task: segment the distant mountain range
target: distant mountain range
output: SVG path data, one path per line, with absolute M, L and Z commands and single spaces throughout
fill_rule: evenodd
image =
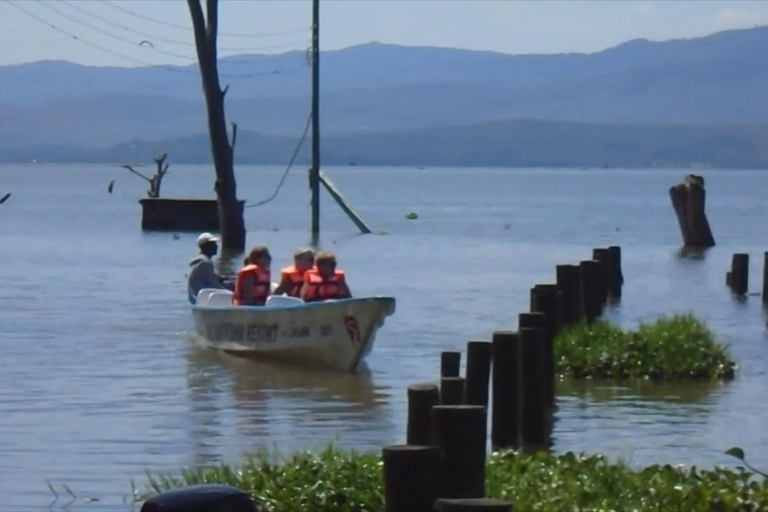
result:
M 638 39 L 595 54 L 517 55 L 439 48 L 407 47 L 374 43 L 324 53 L 321 57 L 321 112 L 323 160 L 327 163 L 449 165 L 690 165 L 768 167 L 768 26 L 730 31 L 695 39 L 654 42 Z M 44 62 L 0 67 L 0 161 L 120 161 L 150 160 L 157 151 L 167 151 L 174 162 L 209 162 L 204 105 L 196 66 L 161 68 L 88 67 L 65 62 Z M 236 156 L 239 162 L 286 163 L 309 115 L 310 76 L 304 52 L 291 52 L 279 55 L 245 55 L 220 60 L 221 82 L 230 84 L 226 114 L 241 127 Z

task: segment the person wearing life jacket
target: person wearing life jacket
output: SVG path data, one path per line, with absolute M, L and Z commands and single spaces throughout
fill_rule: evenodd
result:
M 263 306 L 267 298 L 270 294 L 271 284 L 271 276 L 270 267 L 272 259 L 268 249 L 263 246 L 257 246 L 252 249 L 244 262 L 245 266 L 238 272 L 233 299 L 233 305 L 238 306 Z
M 321 251 L 316 255 L 315 262 L 315 268 L 307 271 L 304 275 L 304 283 L 301 293 L 301 298 L 306 302 L 315 302 L 333 299 L 342 299 L 351 297 L 351 293 L 347 284 L 344 272 L 336 269 L 336 258 L 333 253 L 326 251 Z
M 300 298 L 301 292 L 304 282 L 304 274 L 314 267 L 314 251 L 309 248 L 299 248 L 294 253 L 294 264 L 282 269 L 280 282 L 273 292 L 274 295 L 279 295 L 286 294 L 292 297 Z

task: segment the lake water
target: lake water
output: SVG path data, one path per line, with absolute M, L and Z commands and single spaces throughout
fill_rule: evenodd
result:
M 440 350 L 465 350 L 466 340 L 487 339 L 493 330 L 516 327 L 517 314 L 527 310 L 530 286 L 553 281 L 555 265 L 589 259 L 593 246 L 622 245 L 625 283 L 621 305 L 607 309 L 607 318 L 626 326 L 675 312 L 693 312 L 706 320 L 739 363 L 736 379 L 728 384 L 625 384 L 589 382 L 559 386 L 554 451 L 602 452 L 637 466 L 652 463 L 734 465 L 722 452 L 735 444 L 743 447 L 754 466 L 768 470 L 768 329 L 759 296 L 734 300 L 723 281 L 734 251 L 751 254 L 750 292 L 760 291 L 763 253 L 768 247 L 768 171 L 706 171 L 709 217 L 718 246 L 698 260 L 679 257 L 680 233 L 666 190 L 683 178 L 685 171 L 633 170 L 330 168 L 325 169 L 380 235 L 361 236 L 327 196 L 323 196 L 322 245 L 337 252 L 354 294 L 397 296 L 397 310 L 380 332 L 366 366 L 355 376 L 300 370 L 235 358 L 200 348 L 188 340 L 191 318 L 185 298 L 185 273 L 197 235 L 141 232 L 139 200 L 146 184 L 114 165 L 0 165 L 0 194 L 14 194 L 0 209 L 2 252 L 0 307 L 2 363 L 0 370 L 0 493 L 4 510 L 41 510 L 55 499 L 46 482 L 60 494 L 52 509 L 61 509 L 71 500 L 61 485 L 68 485 L 77 497 L 68 510 L 126 510 L 133 479 L 142 488 L 146 470 L 176 472 L 183 466 L 237 461 L 243 454 L 265 447 L 289 450 L 321 448 L 330 443 L 369 450 L 404 440 L 407 384 L 437 378 Z M 295 246 L 308 243 L 309 201 L 306 172 L 295 168 L 275 202 L 247 211 L 248 244 L 268 244 L 278 266 L 286 265 Z M 170 166 L 163 195 L 212 197 L 212 170 L 208 166 Z M 239 167 L 239 196 L 253 202 L 269 197 L 282 173 L 280 168 Z M 117 178 L 113 195 L 106 192 L 110 179 Z M 410 210 L 419 213 L 418 221 L 404 219 Z

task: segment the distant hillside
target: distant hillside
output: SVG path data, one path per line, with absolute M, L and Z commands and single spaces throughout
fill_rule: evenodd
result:
M 322 137 L 322 161 L 329 165 L 503 166 L 511 167 L 557 166 L 562 167 L 687 167 L 694 165 L 724 168 L 768 168 L 768 125 L 705 126 L 598 124 L 523 120 L 492 122 L 468 126 L 426 129 L 410 131 Z M 33 148 L 0 150 L 9 161 L 94 162 L 116 163 L 134 161 L 137 155 L 147 155 L 146 160 L 159 152 L 168 152 L 175 163 L 209 163 L 211 159 L 207 134 L 193 136 L 152 142 L 136 141 L 104 150 L 77 150 L 67 147 L 42 146 Z M 269 136 L 243 130 L 238 135 L 236 162 L 240 164 L 285 164 L 295 148 L 298 138 Z M 300 165 L 308 164 L 309 146 L 308 141 L 296 162 Z

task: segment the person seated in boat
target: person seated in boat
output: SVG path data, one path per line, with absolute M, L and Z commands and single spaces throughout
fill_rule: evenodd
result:
M 188 275 L 188 296 L 191 304 L 195 304 L 199 291 L 205 288 L 224 289 L 228 289 L 225 285 L 221 277 L 215 271 L 212 259 L 216 254 L 218 250 L 218 244 L 219 238 L 209 233 L 203 233 L 197 238 L 197 243 L 200 253 L 190 261 L 190 271 Z
M 345 272 L 336 269 L 337 264 L 335 255 L 327 251 L 321 251 L 316 255 L 315 262 L 315 268 L 307 271 L 304 275 L 304 283 L 301 293 L 301 298 L 306 302 L 314 302 L 332 299 L 343 299 L 351 297 L 351 293 L 345 279 Z
M 315 257 L 313 249 L 307 248 L 299 248 L 294 253 L 294 264 L 282 269 L 280 282 L 273 292 L 274 295 L 279 295 L 286 294 L 291 297 L 300 298 L 302 289 L 304 282 L 304 276 L 306 272 L 314 268 L 314 261 Z
M 263 246 L 258 246 L 253 248 L 245 259 L 243 268 L 238 272 L 233 299 L 233 305 L 238 306 L 263 306 L 267 298 L 270 294 L 271 284 L 271 276 L 270 267 L 272 259 L 268 249 Z

